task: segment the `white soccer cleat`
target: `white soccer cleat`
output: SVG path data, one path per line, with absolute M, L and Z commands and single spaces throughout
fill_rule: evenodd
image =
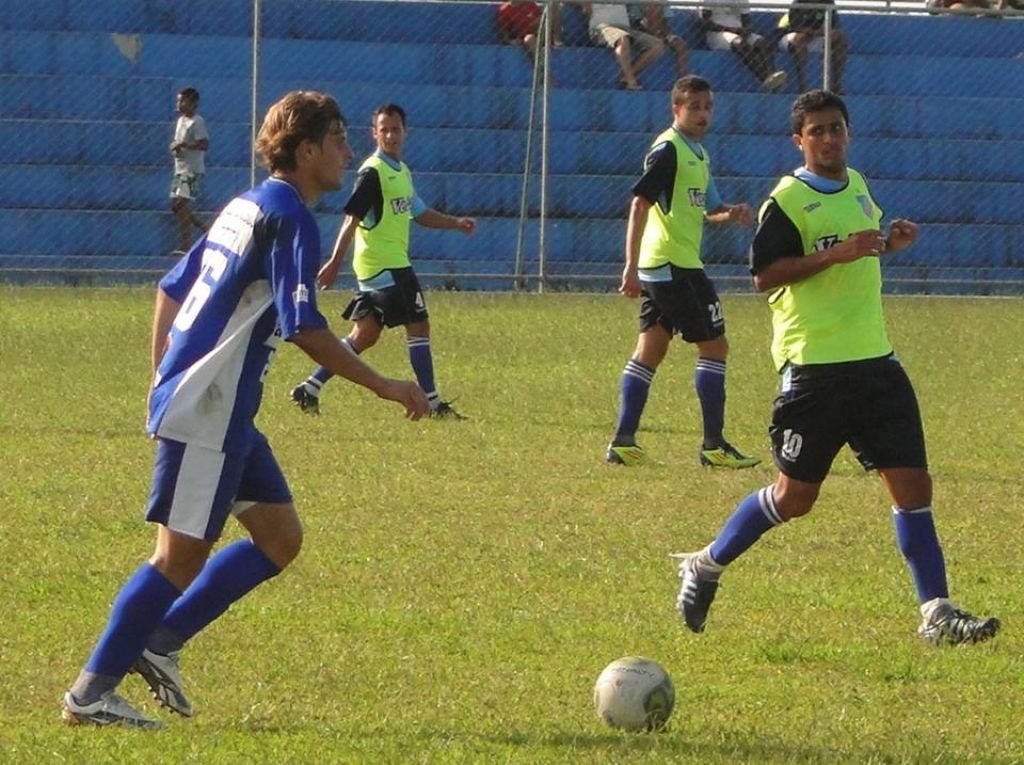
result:
M 179 666 L 180 652 L 172 652 L 165 656 L 146 649 L 135 663 L 132 670 L 140 675 L 148 684 L 155 699 L 163 706 L 185 717 L 190 717 L 193 713 L 193 705 L 183 692 Z
M 693 632 L 700 633 L 704 631 L 709 609 L 715 598 L 719 584 L 718 578 L 712 578 L 702 575 L 697 563 L 699 553 L 681 553 L 669 555 L 679 561 L 678 573 L 680 580 L 680 590 L 676 600 L 676 607 L 685 625 Z
M 941 645 L 955 645 L 982 642 L 994 638 L 1000 627 L 1000 621 L 994 617 L 980 618 L 960 609 L 946 598 L 935 598 L 921 606 L 923 621 L 918 630 L 919 636 L 932 644 Z
M 99 726 L 116 725 L 124 727 L 152 730 L 159 730 L 165 726 L 158 720 L 145 717 L 114 691 L 109 691 L 101 696 L 97 702 L 85 705 L 79 704 L 69 690 L 63 695 L 61 715 L 64 722 L 69 725 L 94 725 Z

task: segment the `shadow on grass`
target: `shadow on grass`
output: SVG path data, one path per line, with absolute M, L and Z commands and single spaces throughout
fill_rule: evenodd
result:
M 510 732 L 504 735 L 460 734 L 442 730 L 423 730 L 415 737 L 420 747 L 425 741 L 485 745 L 523 750 L 523 754 L 530 752 L 545 752 L 560 759 L 573 752 L 589 752 L 595 757 L 602 751 L 606 754 L 621 754 L 631 758 L 644 754 L 664 754 L 669 761 L 782 763 L 789 765 L 796 763 L 834 763 L 844 761 L 844 753 L 826 747 L 794 744 L 771 738 L 762 733 L 741 735 L 732 732 L 719 741 L 706 740 L 710 734 L 717 738 L 716 731 L 705 731 L 703 738 L 670 727 L 666 732 L 651 734 L 633 734 L 609 730 L 601 733 L 561 732 L 548 733 Z M 548 761 L 548 756 L 541 756 L 541 761 Z

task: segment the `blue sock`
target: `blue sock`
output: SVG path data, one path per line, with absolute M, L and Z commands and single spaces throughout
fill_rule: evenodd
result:
M 407 339 L 408 352 L 411 365 L 418 383 L 425 393 L 432 404 L 439 399 L 436 389 L 432 356 L 429 337 L 410 336 Z
M 724 439 L 723 433 L 724 427 L 726 364 L 722 361 L 700 357 L 697 361 L 694 382 L 695 389 L 701 406 L 703 418 L 703 448 L 713 448 L 721 444 Z
M 316 381 L 320 383 L 320 387 L 334 376 L 326 367 L 318 366 L 310 376 L 308 382 Z
M 179 649 L 184 643 L 226 611 L 231 605 L 264 581 L 280 573 L 280 569 L 251 540 L 242 540 L 225 547 L 209 559 L 198 576 L 168 611 L 148 648 L 162 654 Z M 180 645 L 173 645 L 175 636 Z
M 324 367 L 320 366 L 304 381 L 306 385 L 314 395 L 319 395 L 324 384 L 332 378 L 334 374 Z M 341 342 L 349 348 L 353 353 L 358 354 L 350 339 L 347 337 L 341 339 Z
M 775 508 L 772 493 L 772 487 L 766 487 L 748 496 L 742 500 L 709 547 L 710 554 L 714 561 L 723 566 L 732 562 L 756 543 L 765 532 L 783 522 Z
M 140 567 L 126 582 L 115 599 L 107 626 L 97 643 L 85 667 L 86 672 L 118 679 L 123 678 L 141 654 L 151 633 L 158 627 L 168 610 L 181 593 L 159 570 L 147 562 Z
M 621 379 L 621 398 L 620 409 L 613 444 L 631 445 L 635 442 L 635 435 L 638 429 L 640 419 L 646 404 L 649 392 L 656 370 L 639 362 L 631 358 L 625 365 Z
M 943 553 L 937 536 L 931 506 L 910 510 L 893 507 L 893 515 L 897 544 L 907 563 L 914 581 L 920 603 L 924 603 L 936 598 L 948 598 L 948 591 Z

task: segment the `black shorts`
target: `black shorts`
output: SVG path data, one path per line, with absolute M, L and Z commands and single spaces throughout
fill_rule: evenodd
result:
M 357 290 L 355 295 L 342 314 L 343 319 L 357 321 L 372 314 L 383 327 L 392 327 L 426 321 L 429 316 L 419 282 L 411 266 L 382 272 L 373 278 L 379 279 L 382 273 L 390 273 L 394 281 L 393 285 L 374 290 L 364 291 Z
M 846 363 L 803 366 L 788 365 L 783 371 L 783 391 L 774 404 L 770 433 L 775 463 L 782 473 L 797 480 L 820 484 L 825 479 L 836 454 L 848 443 L 865 469 L 894 468 L 927 468 L 927 460 L 923 430 L 917 399 L 909 379 L 898 360 L 891 355 L 886 357 Z
M 641 333 L 659 325 L 671 334 L 679 333 L 686 342 L 695 343 L 713 340 L 725 334 L 725 324 L 721 304 L 713 284 L 702 269 L 683 269 L 670 264 L 671 282 L 642 282 L 642 300 L 639 319 L 639 329 Z

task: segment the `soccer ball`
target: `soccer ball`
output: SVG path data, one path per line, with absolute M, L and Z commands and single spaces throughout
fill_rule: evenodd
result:
M 630 731 L 652 731 L 664 728 L 674 708 L 675 694 L 673 683 L 666 671 L 656 662 L 648 658 L 631 656 L 618 659 L 607 666 L 598 677 L 594 689 L 594 703 L 597 714 L 605 723 L 614 728 Z

